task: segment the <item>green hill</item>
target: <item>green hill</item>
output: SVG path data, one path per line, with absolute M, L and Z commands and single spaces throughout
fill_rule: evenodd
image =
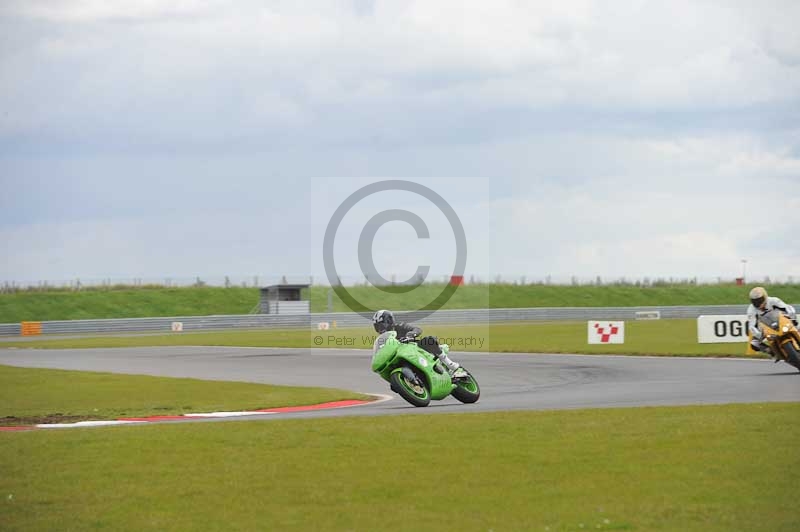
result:
M 104 289 L 25 291 L 0 294 L 0 323 L 10 323 L 29 320 L 36 321 L 169 316 L 247 314 L 258 304 L 258 289 L 235 287 L 227 288 L 207 287 L 165 288 L 151 286 L 142 288 L 122 287 Z M 484 285 L 467 285 L 460 287 L 444 309 L 587 306 L 585 307 L 746 304 L 749 287 L 730 285 L 679 285 L 639 287 L 627 285 L 597 286 L 577 286 L 488 284 Z M 350 294 L 368 307 L 398 310 L 418 309 L 434 299 L 445 286 L 440 284 L 422 286 L 408 293 L 385 292 L 370 286 L 347 287 Z M 800 302 L 800 284 L 768 286 L 769 292 L 789 302 Z M 315 287 L 309 289 L 312 312 L 327 311 L 329 287 Z M 333 311 L 349 311 L 334 293 Z

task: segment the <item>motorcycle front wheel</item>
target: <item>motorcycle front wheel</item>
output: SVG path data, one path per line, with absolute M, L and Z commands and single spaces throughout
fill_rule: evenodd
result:
M 787 341 L 782 347 L 787 357 L 788 364 L 790 364 L 800 371 L 800 355 L 794 345 L 794 341 Z
M 474 377 L 467 371 L 467 375 L 464 377 L 460 377 L 454 378 L 454 384 L 456 384 L 456 388 L 451 393 L 452 396 L 463 403 L 469 404 L 477 402 L 480 396 L 480 389 L 478 384 Z
M 413 367 L 407 366 L 401 371 L 395 371 L 390 376 L 391 388 L 412 405 L 416 407 L 425 407 L 429 405 L 431 399 L 430 394 L 426 386 L 424 377 Z

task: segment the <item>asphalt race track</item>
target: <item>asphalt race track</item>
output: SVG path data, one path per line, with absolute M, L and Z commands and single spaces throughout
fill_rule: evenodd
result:
M 452 358 L 460 362 L 474 374 L 481 387 L 481 399 L 474 405 L 463 405 L 451 397 L 425 408 L 414 408 L 390 391 L 388 385 L 370 370 L 371 352 L 367 350 L 210 347 L 159 347 L 144 348 L 43 350 L 35 349 L 0 349 L 0 364 L 30 367 L 69 369 L 304 386 L 336 387 L 365 393 L 391 395 L 391 400 L 359 407 L 259 417 L 265 419 L 357 415 L 417 414 L 673 405 L 800 401 L 800 372 L 783 362 L 776 364 L 769 360 L 575 355 L 472 353 L 454 353 Z

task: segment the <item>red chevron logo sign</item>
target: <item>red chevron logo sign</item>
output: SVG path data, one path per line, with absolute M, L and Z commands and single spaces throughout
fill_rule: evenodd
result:
M 597 321 L 590 321 L 588 324 L 588 344 L 620 344 L 624 343 L 624 322 L 620 321 L 603 322 Z

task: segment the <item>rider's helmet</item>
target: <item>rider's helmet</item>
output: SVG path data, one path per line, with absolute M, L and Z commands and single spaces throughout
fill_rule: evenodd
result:
M 374 328 L 377 333 L 382 334 L 390 330 L 395 323 L 394 317 L 391 311 L 387 310 L 378 310 L 373 317 L 373 324 Z
M 768 298 L 767 292 L 764 288 L 759 286 L 754 288 L 750 292 L 749 297 L 752 304 L 756 309 L 763 309 L 766 304 L 767 296 Z

